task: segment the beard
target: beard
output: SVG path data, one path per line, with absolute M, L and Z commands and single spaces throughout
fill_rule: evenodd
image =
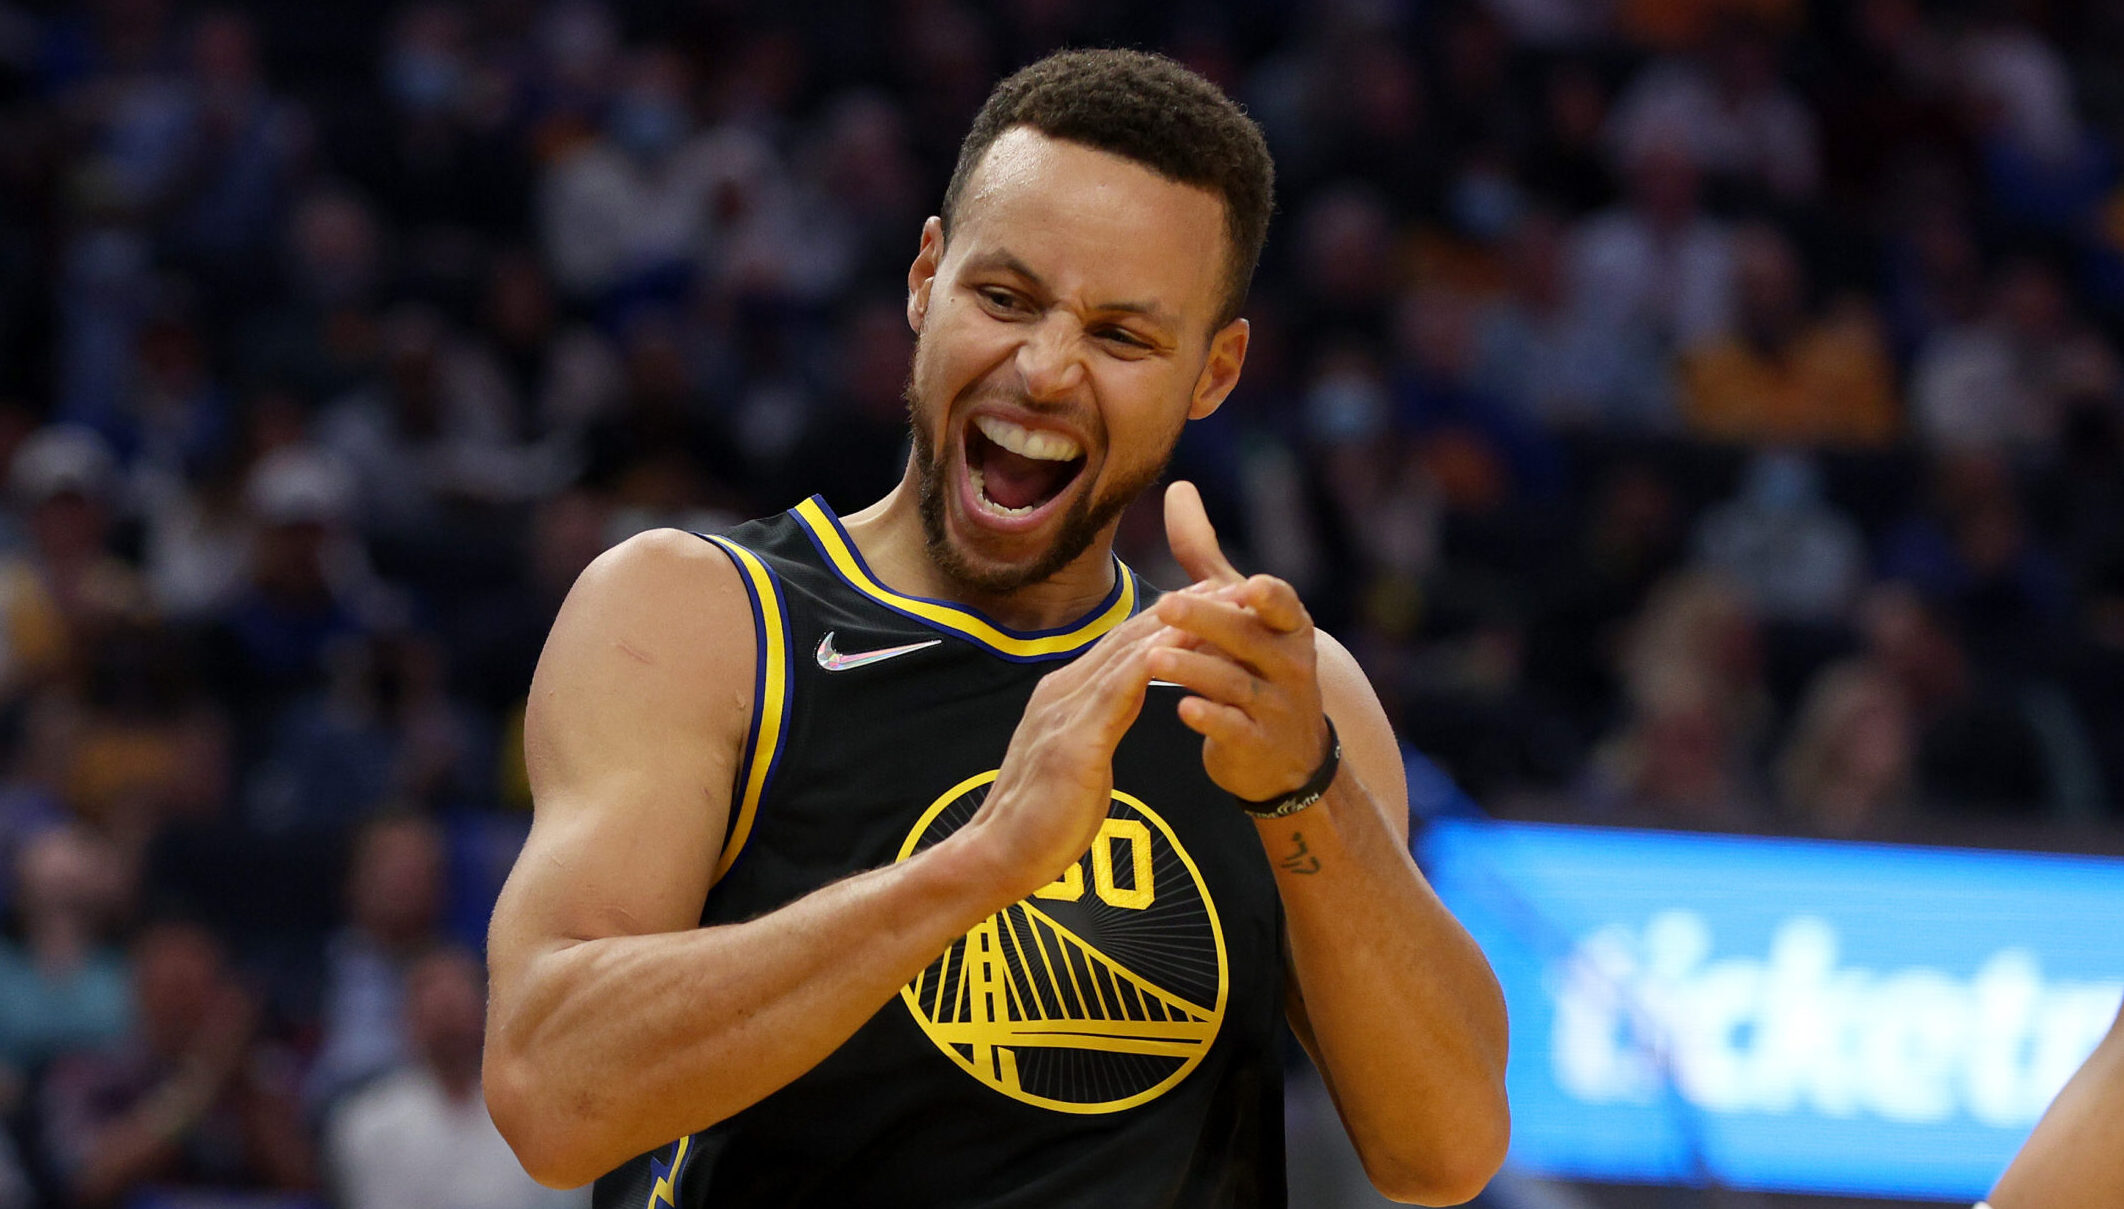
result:
M 1048 579 L 1078 559 L 1131 502 L 1163 477 L 1177 441 L 1177 432 L 1154 463 L 1131 473 L 1107 493 L 1083 492 L 1066 508 L 1052 542 L 1034 560 L 1014 565 L 978 567 L 950 542 L 946 521 L 947 495 L 952 489 L 946 467 L 941 463 L 924 425 L 924 409 L 912 370 L 903 391 L 908 407 L 912 455 L 917 473 L 918 501 L 929 556 L 936 567 L 961 588 L 988 595 L 1005 595 Z M 919 369 L 921 353 L 918 346 L 914 365 Z

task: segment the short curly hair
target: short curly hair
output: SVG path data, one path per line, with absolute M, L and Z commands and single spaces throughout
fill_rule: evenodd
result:
M 1228 245 L 1224 293 L 1217 328 L 1238 317 L 1259 260 L 1273 206 L 1273 165 L 1259 126 L 1212 82 L 1163 55 L 1126 49 L 1087 49 L 1056 52 L 1005 78 L 988 96 L 964 139 L 942 203 L 941 218 L 946 240 L 967 182 L 997 137 L 1018 126 L 1136 161 L 1169 180 L 1218 193 L 1224 204 Z

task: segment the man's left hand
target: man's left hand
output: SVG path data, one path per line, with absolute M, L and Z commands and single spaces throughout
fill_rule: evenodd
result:
M 1155 607 L 1162 622 L 1188 636 L 1183 647 L 1160 650 L 1150 655 L 1150 674 L 1196 693 L 1178 703 L 1180 721 L 1205 737 L 1203 764 L 1215 784 L 1245 801 L 1270 801 L 1305 785 L 1325 758 L 1329 741 L 1317 675 L 1314 626 L 1294 588 L 1270 575 L 1243 576 L 1226 560 L 1194 486 L 1177 480 L 1165 492 L 1165 520 L 1169 545 L 1181 567 L 1196 581 L 1187 589 L 1165 595 Z

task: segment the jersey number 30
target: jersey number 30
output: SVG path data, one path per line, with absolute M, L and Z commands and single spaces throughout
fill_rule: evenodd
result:
M 1153 903 L 1155 891 L 1150 833 L 1144 823 L 1136 820 L 1110 817 L 1105 820 L 1089 851 L 1094 889 L 1099 899 L 1109 906 L 1140 911 Z M 1077 902 L 1084 894 L 1084 861 L 1071 864 L 1058 880 L 1033 892 L 1036 898 Z M 1115 847 L 1124 843 L 1128 849 L 1129 886 L 1117 886 L 1115 874 Z

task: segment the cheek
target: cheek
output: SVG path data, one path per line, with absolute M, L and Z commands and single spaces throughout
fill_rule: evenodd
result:
M 952 305 L 941 299 L 933 303 L 917 343 L 912 377 L 923 397 L 937 410 L 963 390 L 967 384 L 986 374 L 1008 351 L 990 328 L 996 327 L 965 306 Z
M 1178 377 L 1166 366 L 1147 361 L 1114 363 L 1095 376 L 1095 388 L 1103 405 L 1099 412 L 1106 427 L 1111 459 L 1127 464 L 1152 461 L 1166 455 L 1185 425 L 1192 381 Z

